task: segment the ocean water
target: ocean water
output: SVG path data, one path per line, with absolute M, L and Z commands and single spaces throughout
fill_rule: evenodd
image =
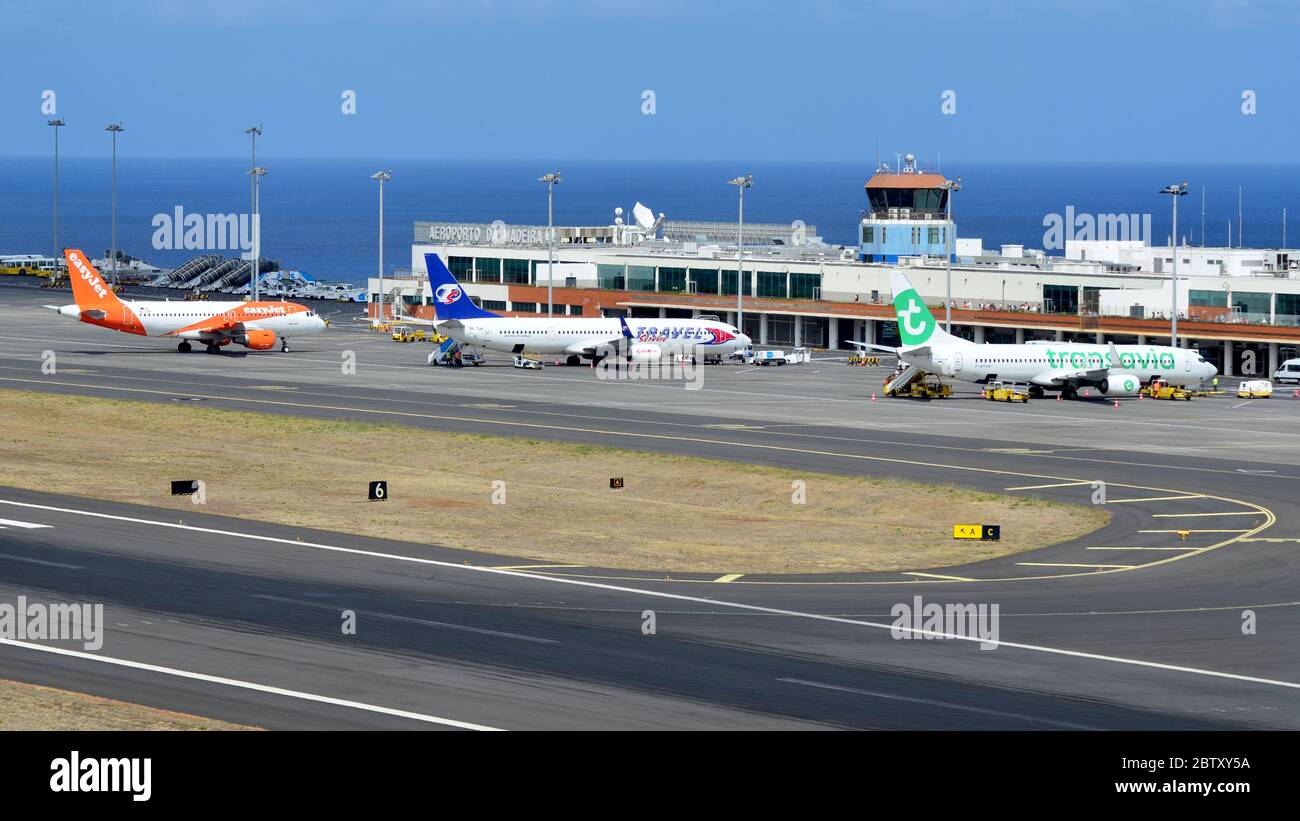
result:
M 380 168 L 392 168 L 393 179 L 385 185 L 385 268 L 408 267 L 415 220 L 546 224 L 546 187 L 536 178 L 558 167 L 564 179 L 555 192 L 556 224 L 609 224 L 618 205 L 629 211 L 637 200 L 673 219 L 735 219 L 737 191 L 725 181 L 743 172 L 755 175 L 745 201 L 746 221 L 784 223 L 802 219 L 830 243 L 852 243 L 874 162 L 741 162 L 354 160 L 302 160 L 262 158 L 269 171 L 261 185 L 263 256 L 329 281 L 360 282 L 377 269 L 378 184 L 368 176 Z M 1282 241 L 1282 208 L 1288 209 L 1292 247 L 1300 243 L 1300 164 L 1140 164 L 947 162 L 942 169 L 947 176 L 962 176 L 963 187 L 953 202 L 959 237 L 982 237 L 986 249 L 1010 242 L 1043 247 L 1045 217 L 1073 206 L 1076 213 L 1150 214 L 1154 242 L 1166 242 L 1170 231 L 1170 199 L 1157 193 L 1165 185 L 1187 179 L 1190 193 L 1180 201 L 1179 234 L 1194 244 L 1201 244 L 1201 193 L 1206 191 L 1205 243 L 1225 244 L 1230 220 L 1236 245 L 1239 185 L 1243 189 L 1244 244 L 1277 247 Z M 154 217 L 182 207 L 186 213 L 248 213 L 247 159 L 142 159 L 126 156 L 118 164 L 118 247 L 161 267 L 175 267 L 199 251 L 156 249 Z M 52 253 L 52 160 L 48 158 L 0 158 L 0 253 Z M 63 157 L 60 162 L 60 242 L 98 255 L 110 246 L 110 158 Z

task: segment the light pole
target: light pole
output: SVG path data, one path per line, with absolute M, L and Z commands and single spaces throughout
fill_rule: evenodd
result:
M 743 213 L 744 193 L 747 188 L 752 187 L 752 174 L 746 174 L 745 176 L 732 179 L 727 183 L 737 187 L 739 192 L 739 213 L 737 258 L 738 264 L 737 287 L 737 315 L 736 328 L 743 333 L 743 306 L 742 302 L 743 288 Z
M 244 133 L 249 134 L 251 138 L 251 151 L 250 168 L 257 170 L 256 157 L 256 138 L 262 134 L 261 124 L 246 129 Z M 250 181 L 250 220 L 253 220 L 258 207 L 257 196 L 257 177 L 261 176 L 250 172 L 254 176 Z M 257 264 L 258 260 L 254 259 L 253 274 L 251 281 L 251 297 L 253 301 L 258 301 L 260 293 L 257 272 Z M 254 251 L 255 257 L 257 252 L 257 243 L 254 239 Z
M 260 178 L 268 173 L 266 168 L 254 166 L 248 173 L 252 177 L 253 187 L 252 200 L 253 204 L 252 223 L 252 254 L 251 267 L 252 301 L 257 302 L 260 296 L 259 282 L 260 266 Z
M 53 275 L 57 279 L 62 257 L 62 251 L 59 240 L 59 129 L 67 124 L 62 118 L 50 120 L 46 123 L 54 128 L 54 168 L 53 191 L 53 218 L 54 256 L 55 263 Z
M 553 283 L 555 247 L 555 240 L 553 222 L 553 191 L 555 186 L 561 182 L 560 172 L 556 171 L 540 177 L 539 181 L 546 183 L 548 188 L 548 314 L 548 318 L 553 317 Z
M 378 322 L 383 323 L 383 284 L 384 266 L 383 261 L 384 239 L 384 204 L 383 195 L 385 182 L 391 179 L 391 171 L 380 171 L 371 175 L 371 179 L 377 180 L 379 184 L 379 287 Z
M 961 189 L 961 178 L 959 177 L 954 180 L 947 180 L 938 187 L 948 192 L 945 198 L 945 260 L 946 282 L 945 317 L 945 331 L 951 334 L 951 315 L 952 301 L 951 278 L 951 261 L 953 253 L 954 226 L 951 215 L 953 194 Z
M 112 133 L 112 213 L 111 246 L 112 280 L 115 286 L 118 282 L 118 261 L 116 239 L 116 217 L 117 185 L 116 152 L 116 140 L 117 134 L 125 130 L 120 123 L 112 123 L 104 129 Z
M 1187 194 L 1187 182 L 1183 181 L 1180 185 L 1172 184 L 1160 190 L 1161 194 L 1172 195 L 1172 236 L 1171 240 L 1173 255 L 1172 285 L 1171 322 L 1171 347 L 1178 347 L 1177 330 L 1177 293 L 1178 283 L 1177 270 L 1179 253 L 1177 224 L 1178 212 L 1178 198 Z

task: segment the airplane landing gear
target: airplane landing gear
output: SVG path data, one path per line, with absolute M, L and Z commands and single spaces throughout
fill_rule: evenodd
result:
M 1073 400 L 1077 399 L 1077 390 L 1072 387 L 1066 387 L 1061 390 L 1061 398 L 1064 400 Z
M 290 351 L 290 347 L 286 339 L 282 339 L 282 345 L 281 350 L 286 353 Z
M 208 344 L 205 349 L 205 352 L 209 354 L 216 354 L 220 352 L 220 346 L 216 344 Z
M 192 349 L 191 344 L 187 341 L 183 341 L 178 344 L 177 348 L 178 352 L 183 353 L 189 353 Z

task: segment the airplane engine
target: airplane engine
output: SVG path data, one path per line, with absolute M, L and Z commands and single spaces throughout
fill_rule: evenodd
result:
M 638 364 L 654 364 L 660 362 L 663 355 L 662 346 L 655 344 L 637 344 L 631 346 L 628 352 L 628 361 Z
M 246 332 L 243 336 L 236 339 L 240 344 L 254 350 L 270 350 L 275 346 L 277 339 L 276 335 L 274 331 L 266 330 L 251 330 Z
M 1109 397 L 1129 397 L 1138 395 L 1142 385 L 1141 381 L 1137 376 L 1128 373 L 1110 374 L 1101 384 L 1099 389 L 1103 395 Z

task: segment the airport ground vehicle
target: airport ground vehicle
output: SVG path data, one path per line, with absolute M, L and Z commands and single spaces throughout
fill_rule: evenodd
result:
M 1142 388 L 1139 392 L 1140 396 L 1154 399 L 1175 400 L 1183 400 L 1190 401 L 1193 393 L 1180 386 L 1174 386 L 1163 380 L 1153 380 L 1150 384 Z
M 435 348 L 427 357 L 428 364 L 435 366 L 441 365 L 455 367 L 470 365 L 476 366 L 482 365 L 485 360 L 481 354 L 470 348 L 461 345 L 454 340 L 446 337 L 435 338 Z
M 942 399 L 950 397 L 952 392 L 951 386 L 941 381 L 938 377 L 915 368 L 909 367 L 896 371 L 884 381 L 883 390 L 885 397 L 896 397 L 929 399 L 938 398 Z
M 1021 382 L 1007 382 L 998 380 L 987 384 L 981 394 L 986 400 L 995 401 L 1017 402 L 1028 403 L 1030 399 L 1030 384 Z
M 391 338 L 397 342 L 411 342 L 424 341 L 426 335 L 423 330 L 409 328 L 405 326 L 399 325 L 394 327 Z
M 770 365 L 785 365 L 787 361 L 785 353 L 779 350 L 767 350 L 754 352 L 751 360 L 752 364 L 765 366 Z
M 1237 393 L 1237 398 L 1271 398 L 1273 391 L 1272 383 L 1267 380 L 1247 380 L 1240 383 Z
M 543 365 L 541 361 L 521 355 L 515 355 L 513 365 L 515 368 L 528 369 L 542 369 Z
M 785 362 L 792 364 L 798 364 L 811 361 L 811 349 L 804 347 L 793 348 L 790 354 L 785 355 Z
M 1300 359 L 1290 359 L 1283 362 L 1278 369 L 1273 375 L 1273 381 L 1279 383 L 1292 382 L 1300 385 Z

